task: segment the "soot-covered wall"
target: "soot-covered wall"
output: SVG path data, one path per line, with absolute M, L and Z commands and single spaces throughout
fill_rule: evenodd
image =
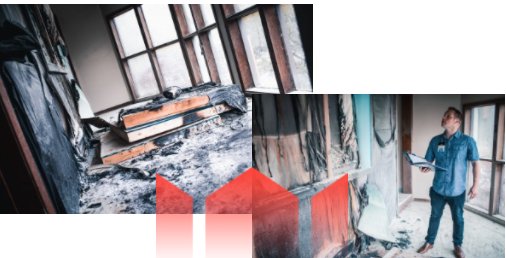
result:
M 342 232 L 338 234 L 349 235 L 345 244 L 354 242 L 359 235 L 357 225 L 360 215 L 368 200 L 365 190 L 368 185 L 374 185 L 379 191 L 387 209 L 389 222 L 395 216 L 397 209 L 397 175 L 398 163 L 397 129 L 397 106 L 396 97 L 392 95 L 300 95 L 296 96 L 282 95 L 254 95 L 253 100 L 254 107 L 253 138 L 254 166 L 261 172 L 297 195 L 300 203 L 299 216 L 299 235 L 300 240 L 299 253 L 310 256 L 316 253 L 323 255 L 322 250 L 311 246 L 311 237 L 306 233 L 313 229 L 316 222 L 312 220 L 313 198 L 336 181 L 344 173 L 348 173 L 350 179 L 349 188 L 352 194 L 345 197 L 353 202 L 351 209 L 352 217 L 344 213 L 349 226 L 348 232 Z M 343 243 L 332 243 L 332 239 L 317 239 L 331 246 L 344 248 Z M 330 202 L 319 209 L 331 211 L 335 209 Z M 333 255 L 337 252 L 348 252 L 352 249 L 334 250 L 328 252 Z M 327 160 L 327 147 L 330 152 Z M 331 169 L 327 171 L 328 163 Z
M 254 166 L 262 173 L 269 177 L 282 186 L 289 189 L 319 181 L 326 177 L 325 136 L 323 125 L 322 95 L 266 95 L 262 94 L 253 96 L 254 113 L 253 120 L 253 138 Z
M 78 213 L 80 188 L 79 179 L 79 171 L 84 170 L 84 160 L 87 140 L 77 110 L 75 84 L 70 82 L 68 78 L 72 78 L 64 50 L 65 47 L 55 23 L 52 13 L 48 5 L 28 5 L 24 6 L 13 5 L 2 7 L 0 16 L 4 22 L 0 26 L 0 60 L 1 76 L 21 124 L 23 131 L 43 177 L 47 189 L 57 211 L 61 213 Z

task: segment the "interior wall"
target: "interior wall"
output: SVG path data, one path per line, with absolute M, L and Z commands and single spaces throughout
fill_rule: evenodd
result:
M 462 96 L 461 94 L 462 105 L 467 104 L 485 101 L 489 100 L 500 99 L 498 98 L 503 98 L 506 96 L 503 94 L 463 94 Z
M 254 166 L 262 173 L 269 177 L 282 186 L 289 190 L 311 183 L 318 182 L 327 177 L 324 156 L 324 142 L 322 110 L 322 95 L 281 95 L 259 94 L 253 96 L 254 113 L 253 130 L 253 136 Z
M 432 137 L 442 133 L 444 130 L 441 126 L 441 118 L 449 106 L 453 106 L 461 109 L 462 104 L 461 95 L 421 95 L 415 94 L 413 97 L 413 119 L 412 142 L 412 153 L 424 157 L 429 143 Z M 413 197 L 421 199 L 429 199 L 429 190 L 431 186 L 434 175 L 434 172 L 423 173 L 422 174 L 418 168 L 412 168 L 412 183 Z
M 104 17 L 106 18 L 114 13 L 127 7 L 128 6 L 130 6 L 127 4 L 102 4 L 104 5 L 99 5 L 99 6 Z
M 78 110 L 74 101 L 77 97 L 67 74 L 49 71 L 53 69 L 53 59 L 60 65 L 63 71 L 69 71 L 62 53 L 58 51 L 66 42 L 52 40 L 61 38 L 61 32 L 56 26 L 52 12 L 47 5 L 35 6 L 9 5 L 0 7 L 1 16 L 12 22 L 11 26 L 16 27 L 20 24 L 33 25 L 24 28 L 10 29 L 2 26 L 1 32 L 2 53 L 8 53 L 0 59 L 1 80 L 5 86 L 8 97 L 2 96 L 9 99 L 20 123 L 21 133 L 31 151 L 33 158 L 42 179 L 45 184 L 45 189 L 37 182 L 41 196 L 48 195 L 52 201 L 52 205 L 46 205 L 47 210 L 41 212 L 77 213 L 79 208 L 80 176 L 86 168 L 85 158 L 88 139 L 79 120 Z M 46 19 L 42 23 L 31 15 L 24 18 L 21 12 L 40 15 Z M 13 180 L 5 183 L 11 188 L 20 189 L 18 183 L 23 181 Z M 10 165 L 15 165 L 15 159 L 11 158 L 0 163 Z M 55 53 L 50 62 L 43 53 Z M 15 203 L 19 212 L 26 212 Z M 38 171 L 32 180 L 38 181 Z M 12 50 L 12 45 L 17 45 L 16 51 Z M 28 210 L 29 213 L 42 211 Z
M 51 7 L 56 16 L 66 42 L 69 54 L 79 83 L 90 103 L 93 112 L 98 112 L 131 101 L 131 97 L 127 85 L 120 68 L 114 43 L 110 34 L 105 16 L 118 8 L 122 8 L 122 5 L 112 5 L 104 6 L 104 11 L 102 11 L 102 7 L 98 5 L 52 5 Z

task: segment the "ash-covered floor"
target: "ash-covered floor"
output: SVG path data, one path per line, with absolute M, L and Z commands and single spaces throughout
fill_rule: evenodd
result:
M 202 130 L 183 139 L 175 144 L 154 150 L 148 153 L 120 163 L 121 167 L 98 166 L 88 172 L 83 184 L 80 205 L 80 213 L 156 213 L 156 192 L 155 173 L 157 173 L 193 197 L 194 201 L 194 213 L 205 213 L 205 198 L 210 194 L 242 173 L 252 165 L 252 123 L 252 110 L 251 99 L 247 98 L 249 112 L 242 114 L 232 111 L 221 115 L 221 123 L 210 123 Z M 110 118 L 115 118 L 113 113 Z
M 423 257 L 454 257 L 452 237 L 453 227 L 450 210 L 446 205 L 434 247 L 427 253 L 423 255 L 417 254 L 416 251 L 420 246 L 424 244 L 430 213 L 430 203 L 425 201 L 413 201 L 401 212 L 399 217 L 394 220 L 391 226 L 392 231 L 398 241 L 397 245 L 386 245 L 376 241 L 372 242 L 368 249 L 363 255 L 353 257 L 382 257 L 388 254 L 388 257 L 404 257 L 408 258 Z M 501 225 L 469 211 L 465 209 L 464 214 L 465 223 L 463 247 L 466 257 L 472 257 L 501 258 L 505 257 L 505 228 Z

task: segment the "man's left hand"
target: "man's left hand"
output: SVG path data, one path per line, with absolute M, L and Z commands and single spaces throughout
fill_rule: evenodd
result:
M 468 194 L 469 198 L 471 199 L 475 198 L 478 194 L 478 189 L 477 185 L 473 185 L 470 190 Z

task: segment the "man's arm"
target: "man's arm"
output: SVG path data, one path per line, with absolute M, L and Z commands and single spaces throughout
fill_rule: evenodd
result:
M 468 196 L 469 194 L 470 199 L 472 199 L 476 197 L 478 193 L 479 177 L 479 173 L 480 169 L 479 162 L 478 160 L 472 162 L 473 170 L 473 184 L 470 190 Z

